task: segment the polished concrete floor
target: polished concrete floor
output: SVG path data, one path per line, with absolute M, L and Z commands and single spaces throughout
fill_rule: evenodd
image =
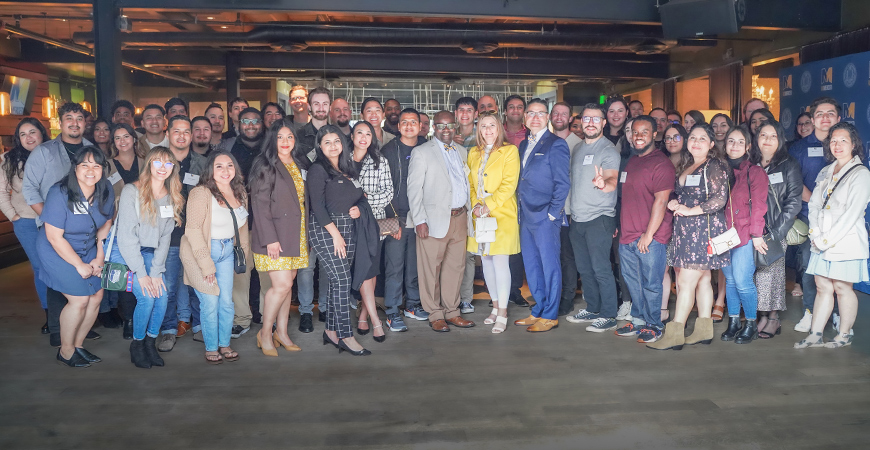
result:
M 257 351 L 253 330 L 232 343 L 241 355 L 240 361 L 211 367 L 203 361 L 203 346 L 184 336 L 172 352 L 163 354 L 167 367 L 141 370 L 129 363 L 128 342 L 121 339 L 120 330 L 97 329 L 104 337 L 85 345 L 105 361 L 89 368 L 74 370 L 55 364 L 55 351 L 38 331 L 44 318 L 32 291 L 30 267 L 22 263 L 0 272 L 0 449 L 245 449 L 250 448 L 333 449 L 849 449 L 867 448 L 870 431 L 870 338 L 863 330 L 870 308 L 863 303 L 852 348 L 794 350 L 791 345 L 802 337 L 791 329 L 801 313 L 799 300 L 790 299 L 782 336 L 741 346 L 716 340 L 711 346 L 686 347 L 683 351 L 658 352 L 611 333 L 595 334 L 564 321 L 552 332 L 534 335 L 512 326 L 503 335 L 493 335 L 482 322 L 488 310 L 485 292 L 477 295 L 476 327 L 437 335 L 423 322 L 409 323 L 409 333 L 388 333 L 387 342 L 378 345 L 367 335 L 359 339 L 374 355 L 356 358 L 320 344 L 322 324 L 316 323 L 316 332 L 304 335 L 295 330 L 299 317 L 294 314 L 292 337 L 305 351 L 269 359 Z M 511 319 L 527 315 L 527 309 L 511 307 Z

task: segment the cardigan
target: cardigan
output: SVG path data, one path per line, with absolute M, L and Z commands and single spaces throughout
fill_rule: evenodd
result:
M 26 219 L 34 219 L 38 216 L 25 199 L 22 191 L 23 179 L 23 171 L 11 180 L 8 180 L 5 170 L 1 166 L 5 164 L 6 154 L 0 157 L 0 210 L 10 221 L 17 215 Z M 24 167 L 21 163 L 19 167 Z
M 833 174 L 835 162 L 823 168 L 816 179 L 816 185 L 809 202 L 809 237 L 814 247 L 811 251 L 821 254 L 822 259 L 829 261 L 843 261 L 870 258 L 870 248 L 868 248 L 868 234 L 864 224 L 864 213 L 870 199 L 870 172 L 856 155 L 842 167 L 837 174 Z M 860 166 L 843 178 L 839 178 L 855 165 Z M 823 209 L 822 206 L 827 196 L 831 196 Z M 831 192 L 838 180 L 838 186 Z

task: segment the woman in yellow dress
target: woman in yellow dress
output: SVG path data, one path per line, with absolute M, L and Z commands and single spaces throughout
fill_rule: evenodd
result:
M 308 240 L 306 234 L 306 198 L 304 177 L 293 157 L 293 151 L 298 142 L 290 119 L 283 119 L 273 123 L 266 134 L 263 150 L 254 161 L 250 175 L 252 219 L 252 250 L 255 267 L 259 273 L 268 272 L 271 285 L 265 295 L 262 330 L 258 333 L 258 344 L 266 356 L 277 356 L 277 347 L 282 346 L 289 351 L 301 351 L 290 339 L 288 333 L 288 322 L 291 303 L 291 291 L 297 269 L 308 267 Z M 272 333 L 272 323 L 276 324 L 276 333 Z
M 468 156 L 470 191 L 473 218 L 492 217 L 496 219 L 495 241 L 491 243 L 478 243 L 472 235 L 468 240 L 467 251 L 481 255 L 485 281 L 493 303 L 493 309 L 485 324 L 494 324 L 492 333 L 500 333 L 505 330 L 507 322 L 507 306 L 511 281 L 509 262 L 509 255 L 519 253 L 520 247 L 516 189 L 519 181 L 520 161 L 517 147 L 506 142 L 504 130 L 501 123 L 495 115 L 483 115 L 478 122 L 477 139 L 478 146 L 470 148 Z

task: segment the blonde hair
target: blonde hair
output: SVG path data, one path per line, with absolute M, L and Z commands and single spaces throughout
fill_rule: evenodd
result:
M 505 134 L 505 130 L 501 122 L 496 114 L 486 114 L 479 117 L 476 135 L 476 139 L 478 150 L 481 152 L 485 151 L 486 143 L 482 133 L 481 124 L 484 119 L 491 118 L 495 122 L 497 130 L 496 140 L 494 142 L 493 149 L 497 149 L 506 143 Z
M 171 174 L 164 183 L 169 195 L 174 214 L 175 226 L 181 226 L 182 222 L 181 215 L 184 206 L 185 200 L 181 192 L 182 187 L 179 175 L 180 165 L 172 152 L 164 146 L 156 146 L 146 155 L 144 166 L 140 171 L 139 182 L 140 215 L 150 217 L 152 223 L 156 223 L 157 213 L 154 204 L 155 200 L 152 189 L 152 179 L 153 161 L 161 160 L 171 162 L 173 166 Z

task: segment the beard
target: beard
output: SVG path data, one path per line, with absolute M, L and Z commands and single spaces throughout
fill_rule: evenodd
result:
M 591 134 L 584 129 L 583 131 L 587 139 L 595 139 L 601 136 L 603 132 L 603 130 L 598 130 L 593 134 Z
M 341 128 L 344 128 L 348 126 L 350 118 L 343 120 L 341 118 L 337 118 L 336 121 L 336 125 Z
M 314 113 L 313 114 L 313 118 L 319 121 L 326 121 L 328 116 L 328 112 L 319 111 Z
M 566 122 L 561 125 L 557 126 L 556 124 L 551 122 L 551 124 L 553 128 L 554 131 L 559 132 L 566 130 L 568 127 L 568 123 Z
M 632 150 L 635 155 L 641 155 L 645 153 L 651 149 L 655 144 L 655 141 L 651 141 L 648 145 L 641 149 L 637 149 L 634 144 L 633 141 L 630 145 L 630 146 Z

